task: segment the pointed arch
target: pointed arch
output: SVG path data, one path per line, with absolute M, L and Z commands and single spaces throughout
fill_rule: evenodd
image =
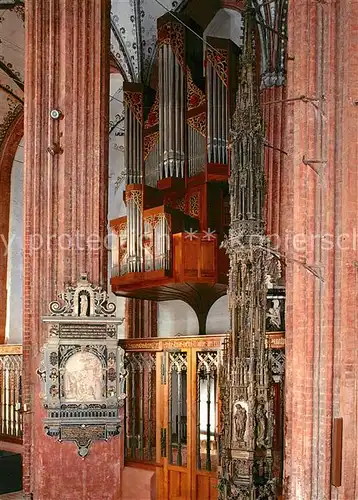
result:
M 5 339 L 7 294 L 7 255 L 9 228 L 10 200 L 11 190 L 11 175 L 12 167 L 17 150 L 24 133 L 24 114 L 22 110 L 17 116 L 9 128 L 0 148 L 0 344 L 4 343 Z

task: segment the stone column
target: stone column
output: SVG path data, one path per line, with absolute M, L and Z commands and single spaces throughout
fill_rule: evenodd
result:
M 28 0 L 26 4 L 25 103 L 25 139 L 24 218 L 25 224 L 24 247 L 24 315 L 23 319 L 24 369 L 23 400 L 24 408 L 24 490 L 29 499 L 31 492 L 35 500 L 52 499 L 113 499 L 119 497 L 120 457 L 119 439 L 94 443 L 87 459 L 78 457 L 75 444 L 58 442 L 45 435 L 42 420 L 44 413 L 40 403 L 37 371 L 39 364 L 40 349 L 46 340 L 47 332 L 40 322 L 40 317 L 47 313 L 48 302 L 54 299 L 67 282 L 76 282 L 80 273 L 88 272 L 89 281 L 105 287 L 107 279 L 107 251 L 104 246 L 107 221 L 107 200 L 109 44 L 110 0 L 73 0 Z M 51 110 L 61 111 L 58 119 L 49 115 Z
M 283 177 L 286 187 L 282 216 L 289 234 L 286 256 L 287 268 L 286 279 L 287 299 L 286 322 L 286 395 L 285 498 L 352 500 L 358 497 L 357 482 L 357 378 L 358 349 L 357 310 L 358 285 L 357 270 L 357 225 L 358 203 L 357 183 L 358 83 L 358 38 L 357 25 L 358 1 L 340 1 L 312 2 L 301 0 L 289 3 L 287 98 L 294 99 L 287 103 L 287 139 L 285 148 L 289 154 L 285 162 Z M 343 417 L 342 484 L 339 488 L 331 486 L 331 452 L 332 422 L 335 417 Z

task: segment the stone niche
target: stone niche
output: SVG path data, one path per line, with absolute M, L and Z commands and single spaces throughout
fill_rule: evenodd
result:
M 77 444 L 79 455 L 83 458 L 87 456 L 90 444 L 95 440 L 106 440 L 120 433 L 121 423 L 121 408 L 125 400 L 124 388 L 126 373 L 124 367 L 124 350 L 118 346 L 117 331 L 125 319 L 115 317 L 116 306 L 108 301 L 108 296 L 106 292 L 90 283 L 84 273 L 80 278 L 76 286 L 67 286 L 64 292 L 60 294 L 58 300 L 49 303 L 49 315 L 42 317 L 42 321 L 48 325 L 49 337 L 43 348 L 42 360 L 38 373 L 42 382 L 41 398 L 47 413 L 44 423 L 46 433 L 60 441 L 72 441 Z

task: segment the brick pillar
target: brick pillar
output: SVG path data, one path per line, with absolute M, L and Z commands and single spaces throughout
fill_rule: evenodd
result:
M 265 210 L 265 228 L 268 235 L 272 237 L 272 245 L 276 246 L 279 242 L 281 231 L 280 209 L 283 189 L 282 182 L 282 166 L 284 159 L 283 142 L 285 106 L 283 101 L 286 96 L 286 87 L 273 87 L 264 89 L 261 91 L 261 106 L 265 127 L 266 142 L 265 149 L 265 169 L 266 187 Z
M 358 205 L 357 178 L 357 159 L 358 109 L 354 102 L 358 97 L 358 35 L 357 26 L 358 2 L 349 0 L 320 2 L 301 0 L 289 3 L 287 98 L 294 99 L 286 104 L 287 119 L 285 148 L 289 154 L 285 162 L 283 174 L 284 192 L 281 219 L 289 236 L 284 247 L 287 261 L 286 284 L 286 395 L 285 498 L 299 500 L 320 499 L 353 500 L 358 497 L 357 464 L 357 409 L 358 355 L 357 306 L 358 290 L 356 236 Z M 332 421 L 333 417 L 343 417 L 343 455 L 342 486 L 338 488 L 330 487 Z
M 66 282 L 76 282 L 80 273 L 86 272 L 93 283 L 105 286 L 107 279 L 107 252 L 103 245 L 107 221 L 108 102 L 109 64 L 109 0 L 28 0 L 26 4 L 25 103 L 25 184 L 24 291 L 24 401 L 30 410 L 24 413 L 24 489 L 28 497 L 32 492 L 34 500 L 118 499 L 120 491 L 120 442 L 118 438 L 92 444 L 88 458 L 81 460 L 73 443 L 60 443 L 44 434 L 42 419 L 44 415 L 39 396 L 40 388 L 36 371 L 39 365 L 41 348 L 47 337 L 47 329 L 42 326 L 39 318 L 47 312 L 48 302 L 54 299 Z M 56 121 L 49 116 L 52 109 L 60 109 L 64 117 Z
M 126 329 L 125 334 L 126 338 L 149 338 L 157 336 L 157 302 L 153 301 L 137 299 L 127 299 L 125 312 L 126 322 Z
M 343 417 L 343 435 L 342 486 L 338 488 L 332 488 L 332 499 L 337 500 L 351 500 L 358 498 L 358 362 L 358 238 L 358 106 L 358 0 L 342 0 L 330 6 L 329 12 L 336 12 L 338 19 L 335 26 L 332 22 L 329 26 L 331 33 L 335 28 L 337 33 L 336 54 L 337 61 L 335 66 L 331 65 L 331 79 L 336 75 L 336 85 L 334 89 L 337 97 L 336 105 L 332 112 L 336 112 L 336 123 L 332 120 L 332 128 L 335 132 L 329 140 L 331 159 L 335 161 L 334 181 L 335 185 L 335 217 L 336 229 L 341 242 L 337 247 L 334 268 L 335 273 L 334 290 L 334 311 L 327 310 L 327 314 L 333 317 L 335 329 L 333 343 L 334 353 L 333 376 L 333 417 Z

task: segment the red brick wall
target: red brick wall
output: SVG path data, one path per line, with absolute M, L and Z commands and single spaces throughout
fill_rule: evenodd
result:
M 67 282 L 76 283 L 80 273 L 86 272 L 93 283 L 106 287 L 108 254 L 103 244 L 107 223 L 109 63 L 109 0 L 93 0 L 69 2 L 65 0 L 27 0 L 25 7 L 26 11 L 25 44 L 25 117 L 24 268 L 23 356 L 24 360 L 23 401 L 29 408 L 24 414 L 24 488 L 27 495 L 32 493 L 35 500 L 55 499 L 72 500 L 116 500 L 120 494 L 121 441 L 118 437 L 106 442 L 93 443 L 87 459 L 80 459 L 74 443 L 61 443 L 45 435 L 42 421 L 44 414 L 39 396 L 40 388 L 37 373 L 41 356 L 41 349 L 49 333 L 40 320 L 41 315 L 46 314 L 49 301 L 54 299 Z M 53 121 L 48 114 L 55 107 L 63 112 L 63 120 Z M 51 155 L 47 150 L 57 143 L 62 147 L 62 154 Z M 42 248 L 34 249 L 33 241 L 40 236 L 43 240 Z M 89 242 L 92 235 L 100 239 L 99 247 Z M 72 240 L 72 245 L 65 244 L 69 236 Z M 64 240 L 60 243 L 61 235 L 68 235 Z M 81 238 L 77 244 L 77 233 Z
M 358 364 L 357 299 L 358 289 L 355 263 L 358 259 L 354 236 L 357 226 L 357 146 L 358 108 L 353 104 L 358 95 L 358 2 L 345 0 L 338 2 L 314 2 L 300 0 L 289 3 L 289 35 L 287 97 L 292 100 L 286 104 L 286 134 L 284 148 L 289 154 L 285 159 L 282 179 L 285 192 L 282 200 L 280 217 L 289 235 L 285 248 L 287 268 L 286 277 L 286 389 L 285 498 L 301 500 L 331 498 L 342 500 L 353 500 L 358 497 L 357 466 L 357 368 Z M 342 487 L 336 488 L 330 486 L 332 417 L 343 417 L 343 464 Z M 346 248 L 339 247 L 338 240 L 344 234 Z

